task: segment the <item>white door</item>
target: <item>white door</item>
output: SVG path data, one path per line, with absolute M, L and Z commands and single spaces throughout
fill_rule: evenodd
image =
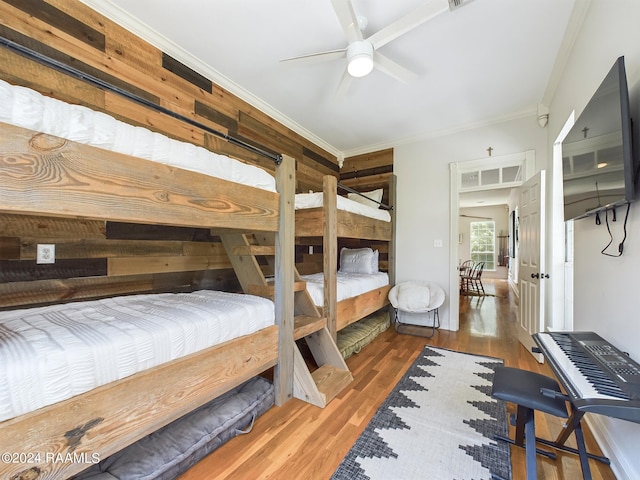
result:
M 532 349 L 535 345 L 531 335 L 544 330 L 544 307 L 545 279 L 549 276 L 544 272 L 545 260 L 545 171 L 541 171 L 526 182 L 521 187 L 519 210 L 519 230 L 518 234 L 519 246 L 519 269 L 520 317 L 519 340 L 539 361 L 543 361 L 541 354 L 533 354 Z

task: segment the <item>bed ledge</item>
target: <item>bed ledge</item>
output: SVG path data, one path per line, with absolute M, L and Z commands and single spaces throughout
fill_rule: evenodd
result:
M 279 197 L 277 193 L 232 182 L 181 169 L 160 163 L 116 153 L 0 122 L 0 189 L 3 193 L 0 212 L 56 216 L 175 226 L 236 228 L 254 231 L 278 231 Z

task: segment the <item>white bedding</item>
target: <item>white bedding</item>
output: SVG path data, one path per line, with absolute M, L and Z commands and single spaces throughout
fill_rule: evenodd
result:
M 267 190 L 276 191 L 274 177 L 262 169 L 216 153 L 189 143 L 175 140 L 142 127 L 136 127 L 120 121 L 106 114 L 78 105 L 69 104 L 43 95 L 26 87 L 16 86 L 0 80 L 0 121 L 85 144 L 170 165 L 176 167 Z
M 255 296 L 203 290 L 191 293 L 134 295 L 18 310 L 0 312 L 0 421 L 8 419 L 63 400 L 160 364 L 262 329 L 274 324 L 274 303 L 270 300 Z
M 379 272 L 371 274 L 355 273 L 348 273 L 337 271 L 337 301 L 341 301 L 384 286 L 389 284 L 389 278 L 387 272 Z M 324 275 L 322 272 L 308 275 L 303 275 L 302 279 L 307 282 L 307 289 L 315 305 L 322 307 L 324 304 Z
M 366 205 L 339 195 L 337 196 L 337 209 L 352 212 L 372 218 L 389 222 L 391 217 L 388 211 Z M 312 193 L 301 193 L 295 195 L 295 209 L 304 209 L 321 207 L 323 204 L 323 192 L 316 192 Z

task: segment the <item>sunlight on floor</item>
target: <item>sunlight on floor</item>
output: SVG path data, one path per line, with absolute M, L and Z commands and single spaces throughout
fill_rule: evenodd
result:
M 491 337 L 497 337 L 498 319 L 498 312 L 503 310 L 505 307 L 509 308 L 510 297 L 508 285 L 506 280 L 497 280 L 489 279 L 484 281 L 485 290 L 487 295 L 483 296 L 461 296 L 461 310 L 467 311 L 467 328 L 470 334 L 474 336 Z

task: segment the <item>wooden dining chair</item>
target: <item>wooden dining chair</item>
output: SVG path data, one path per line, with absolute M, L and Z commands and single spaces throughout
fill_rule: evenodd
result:
M 479 262 L 474 264 L 468 274 L 461 277 L 461 281 L 464 286 L 464 290 L 463 293 L 467 295 L 473 295 L 484 296 L 485 293 L 481 278 L 485 263 L 483 262 Z
M 460 286 L 460 293 L 463 293 L 467 291 L 469 286 L 467 282 L 468 277 L 475 263 L 471 260 L 467 260 L 460 264 L 459 268 Z

